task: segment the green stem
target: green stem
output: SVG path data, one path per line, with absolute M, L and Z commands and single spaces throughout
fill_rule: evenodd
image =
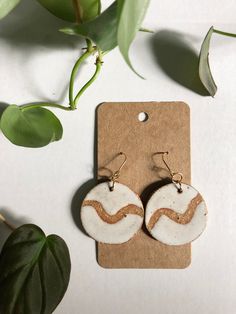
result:
M 68 111 L 72 110 L 72 108 L 70 107 L 65 107 L 61 105 L 52 103 L 39 103 L 37 104 L 28 104 L 20 106 L 21 109 L 23 110 L 27 108 L 28 109 L 40 107 L 50 107 L 57 108 Z
M 214 29 L 214 32 L 218 34 L 226 36 L 233 37 L 235 38 L 236 36 L 236 34 L 225 32 L 218 30 Z
M 87 51 L 92 52 L 94 51 L 94 48 L 91 40 L 87 38 L 86 40 L 87 46 Z
M 99 55 L 97 58 L 95 65 L 96 65 L 96 69 L 95 72 L 91 78 L 80 90 L 77 94 L 74 100 L 74 101 L 75 109 L 78 103 L 79 99 L 81 96 L 85 91 L 97 78 L 100 72 L 102 65 L 102 55 L 100 52 Z
M 88 47 L 85 53 L 78 59 L 73 68 L 71 74 L 69 86 L 69 100 L 70 106 L 72 110 L 76 109 L 76 104 L 75 106 L 73 97 L 74 91 L 74 83 L 78 70 L 80 66 L 94 51 L 94 49 L 91 49 L 88 43 Z

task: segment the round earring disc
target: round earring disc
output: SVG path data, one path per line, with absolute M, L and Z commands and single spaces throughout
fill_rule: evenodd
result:
M 171 183 L 162 187 L 155 192 L 150 199 L 146 207 L 145 220 L 146 226 L 148 230 L 154 238 L 165 244 L 172 245 L 181 245 L 189 243 L 199 237 L 206 227 L 207 216 L 207 210 L 205 202 L 199 192 L 191 186 L 183 183 L 182 184 L 183 193 L 179 193 L 175 185 Z
M 114 190 L 110 192 L 108 181 L 97 185 L 89 192 L 83 202 L 81 210 L 81 218 L 83 226 L 87 233 L 96 241 L 111 244 L 120 244 L 128 241 L 136 234 L 141 227 L 143 222 L 144 212 L 142 203 L 139 197 L 128 187 L 120 183 L 115 183 Z

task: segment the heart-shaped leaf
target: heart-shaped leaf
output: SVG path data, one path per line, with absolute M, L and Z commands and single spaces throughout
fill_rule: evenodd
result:
M 29 224 L 21 226 L 10 235 L 5 244 L 0 255 L 0 313 L 9 314 L 51 314 L 55 309 L 63 297 L 67 289 L 69 281 L 71 266 L 69 252 L 66 244 L 63 239 L 56 235 L 45 236 L 44 232 L 36 225 Z
M 54 141 L 60 140 L 62 136 L 63 132 L 62 126 L 60 122 L 56 116 L 50 111 L 44 108 L 40 107 L 20 107 L 15 105 L 11 105 L 6 108 L 3 113 L 1 117 L 0 126 L 3 133 L 13 144 L 26 147 L 42 147 Z
M 20 0 L 0 0 L 0 19 L 4 18 L 7 14 L 8 14 L 19 4 Z
M 150 0 L 128 0 L 130 1 L 122 0 L 118 0 L 118 21 L 119 19 L 117 34 L 117 39 L 120 50 L 126 62 L 135 73 L 139 75 L 134 69 L 130 61 L 129 54 L 129 49 L 136 35 L 140 28 L 150 2 Z
M 53 14 L 58 17 L 64 20 L 66 20 L 72 22 L 77 22 L 81 23 L 95 18 L 100 12 L 101 7 L 100 0 L 39 0 L 37 1 Z
M 217 87 L 214 81 L 211 71 L 209 63 L 209 51 L 211 38 L 214 31 L 214 27 L 211 27 L 208 32 L 202 44 L 199 57 L 199 76 L 201 81 L 211 96 L 215 95 L 217 91 Z
M 61 31 L 67 34 L 72 35 L 77 35 L 85 37 L 90 39 L 103 51 L 107 51 L 111 50 L 117 46 L 117 28 L 118 24 L 117 13 L 117 2 L 115 1 L 111 6 L 95 19 L 89 22 L 82 24 L 78 25 L 74 25 L 61 29 Z

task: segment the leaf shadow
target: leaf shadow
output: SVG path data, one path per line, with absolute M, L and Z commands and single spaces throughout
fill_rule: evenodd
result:
M 83 201 L 86 196 L 91 189 L 97 184 L 98 184 L 97 175 L 98 168 L 97 167 L 98 162 L 97 159 L 97 145 L 98 147 L 97 138 L 98 134 L 97 133 L 97 112 L 100 105 L 98 105 L 95 112 L 94 125 L 94 141 L 93 162 L 93 178 L 92 178 L 80 186 L 74 195 L 72 199 L 71 206 L 71 213 L 74 221 L 76 225 L 82 233 L 87 234 L 82 224 L 80 216 L 80 212 Z
M 200 95 L 205 96 L 209 96 L 209 94 L 203 85 L 199 77 L 198 68 L 198 55 L 191 45 L 188 36 L 184 34 L 170 30 L 161 30 L 153 35 L 151 38 L 151 45 L 153 52 L 155 58 L 159 66 L 171 79 L 190 90 Z
M 5 45 L 9 51 L 9 58 L 13 57 L 17 52 L 17 57 L 24 70 L 24 79 L 27 83 L 27 88 L 29 88 L 36 98 L 48 98 L 48 96 L 44 95 L 36 81 L 35 76 L 32 70 L 32 64 L 31 60 L 41 54 L 43 59 L 45 53 L 50 54 L 50 52 L 55 50 L 59 52 L 63 62 L 63 51 L 74 50 L 78 51 L 78 57 L 81 49 L 84 45 L 84 40 L 77 36 L 68 36 L 59 31 L 59 29 L 68 26 L 68 22 L 59 19 L 49 12 L 36 1 L 28 0 L 22 0 L 21 2 L 7 17 L 0 21 L 0 43 Z M 65 73 L 61 74 L 62 78 L 59 89 L 59 96 L 56 96 L 56 99 L 50 99 L 50 101 L 57 102 L 63 102 L 67 93 L 69 75 L 75 60 L 71 57 L 72 61 L 71 66 L 68 70 L 68 74 L 65 81 Z M 45 70 L 45 75 L 51 71 L 50 64 Z
M 67 26 L 69 22 L 64 21 L 56 17 L 49 12 L 36 1 L 28 0 L 23 0 L 6 18 L 0 21 L 0 38 L 13 45 L 15 49 L 23 49 L 28 54 L 30 50 L 48 47 L 58 49 L 62 49 L 68 47 L 74 47 L 81 41 L 79 37 L 73 36 L 69 36 L 59 32 L 60 28 Z M 25 50 L 26 46 L 28 46 L 29 50 Z
M 103 104 L 99 104 L 96 108 L 95 114 L 94 129 L 94 141 L 93 162 L 94 166 L 93 171 L 93 178 L 81 185 L 73 196 L 71 204 L 71 211 L 72 217 L 76 225 L 80 231 L 84 234 L 88 236 L 82 224 L 80 216 L 81 207 L 84 199 L 90 190 L 94 187 L 100 182 L 102 182 L 106 179 L 102 178 L 98 180 L 97 178 L 98 170 L 97 164 L 98 166 L 98 159 L 97 161 L 98 153 L 98 145 L 97 138 L 98 140 L 97 126 L 97 122 L 98 116 L 97 118 L 98 108 Z M 96 259 L 98 263 L 98 242 L 95 242 L 95 245 Z
M 0 206 L 0 212 L 6 219 L 12 225 L 17 228 L 24 224 L 28 223 L 27 218 L 25 217 L 16 217 L 8 208 Z M 11 233 L 12 232 L 4 223 L 0 223 L 0 252 L 5 242 Z
M 91 189 L 96 186 L 96 181 L 95 179 L 91 179 L 80 186 L 74 195 L 72 199 L 71 206 L 71 213 L 74 221 L 79 230 L 86 235 L 88 235 L 87 234 L 82 224 L 80 216 L 80 212 L 83 201 L 86 196 Z

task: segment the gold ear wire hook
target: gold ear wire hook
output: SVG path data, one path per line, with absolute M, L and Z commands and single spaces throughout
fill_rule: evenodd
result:
M 119 169 L 115 172 L 120 173 L 121 170 L 124 166 L 127 161 L 127 157 L 125 153 L 121 152 L 117 155 L 121 156 L 119 155 L 123 155 L 124 156 L 124 160 L 119 168 Z
M 124 156 L 124 160 L 118 169 L 119 170 L 117 170 L 111 175 L 109 179 L 110 179 L 111 183 L 110 188 L 111 192 L 112 190 L 113 192 L 114 188 L 115 183 L 118 179 L 120 175 L 120 173 L 122 169 L 127 161 L 127 157 L 125 153 L 121 152 L 120 152 L 117 157 L 122 155 Z
M 162 161 L 163 161 L 171 176 L 173 175 L 173 173 L 167 163 L 164 157 L 164 156 L 169 154 L 169 152 L 167 151 L 165 152 L 158 152 L 154 153 L 154 155 L 152 156 L 158 155 L 162 155 Z
M 165 156 L 169 154 L 169 152 L 167 151 L 165 152 L 157 152 L 153 154 L 153 156 L 158 155 L 162 155 L 162 160 L 169 172 L 173 183 L 177 186 L 178 192 L 181 193 L 183 192 L 181 185 L 182 180 L 183 178 L 183 174 L 179 172 L 173 172 L 170 168 L 165 159 Z

